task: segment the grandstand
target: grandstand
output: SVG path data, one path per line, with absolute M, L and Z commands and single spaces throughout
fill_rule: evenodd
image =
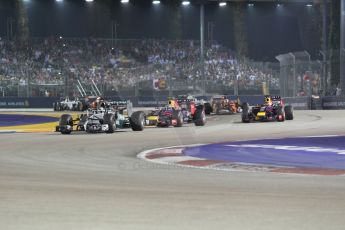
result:
M 0 44 L 1 51 L 0 56 L 1 64 L 0 68 L 5 96 L 43 96 L 48 89 L 51 96 L 77 96 L 76 81 L 79 80 L 85 84 L 93 80 L 99 85 L 105 95 L 112 96 L 119 93 L 125 96 L 132 95 L 136 88 L 141 92 L 148 94 L 153 90 L 152 81 L 156 79 L 164 79 L 170 83 L 165 91 L 173 90 L 186 91 L 192 89 L 197 91 L 201 80 L 199 68 L 199 46 L 198 41 L 187 40 L 183 41 L 179 40 L 174 41 L 168 40 L 125 40 L 117 41 L 116 47 L 112 47 L 112 42 L 108 39 L 77 39 L 51 38 L 39 39 L 31 39 L 24 44 L 14 40 L 2 40 Z M 272 69 L 257 65 L 243 58 L 239 58 L 228 49 L 218 44 L 214 43 L 206 47 L 205 70 L 205 75 L 209 93 L 234 93 L 234 89 L 238 87 L 239 92 L 244 91 L 248 94 L 260 94 L 262 83 L 266 82 L 272 90 L 279 90 L 279 80 L 277 74 Z

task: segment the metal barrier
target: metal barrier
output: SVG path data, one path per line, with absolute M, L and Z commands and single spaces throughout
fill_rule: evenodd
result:
M 340 95 L 341 93 L 339 71 L 340 61 L 340 50 L 330 50 L 326 52 L 320 52 L 319 60 L 311 60 L 309 55 L 306 51 L 302 52 L 290 53 L 278 55 L 276 58 L 280 63 L 280 85 L 281 95 L 286 97 L 307 96 L 323 96 Z
M 284 99 L 286 104 L 288 104 L 292 105 L 295 110 L 310 110 L 311 108 L 311 97 L 285 97 Z
M 345 97 L 329 96 L 325 97 L 316 98 L 308 97 L 288 97 L 282 98 L 285 100 L 285 104 L 291 104 L 295 110 L 326 109 L 345 109 Z M 54 97 L 31 97 L 29 98 L 25 97 L 21 98 L 15 97 L 6 97 L 4 98 L 0 98 L 0 108 L 52 108 L 55 101 L 60 100 L 60 98 Z M 150 107 L 163 106 L 167 104 L 168 96 L 156 95 L 157 96 L 139 97 L 124 97 L 120 96 L 114 97 L 108 97 L 107 100 L 130 100 L 135 107 Z M 246 102 L 251 105 L 262 104 L 263 102 L 263 96 L 259 95 L 249 95 L 235 96 L 227 96 L 230 100 L 235 100 L 239 99 L 242 104 Z M 212 96 L 198 96 L 199 99 L 209 100 Z
M 280 63 L 280 82 L 281 96 L 287 97 L 306 96 L 311 96 L 311 89 L 310 85 L 311 77 L 311 61 L 310 56 L 308 52 L 304 51 L 305 52 L 299 52 L 283 54 L 276 56 L 276 58 Z
M 29 98 L 23 97 L 24 98 L 16 97 L 5 98 L 7 97 L 3 98 L 0 98 L 0 108 L 53 108 L 53 102 L 57 101 L 60 98 L 52 97 L 48 98 L 42 97 L 33 97 Z
M 323 109 L 336 109 L 334 110 L 341 109 L 345 109 L 345 97 L 343 96 L 339 97 L 332 96 L 328 97 L 323 97 L 322 100 L 322 105 Z

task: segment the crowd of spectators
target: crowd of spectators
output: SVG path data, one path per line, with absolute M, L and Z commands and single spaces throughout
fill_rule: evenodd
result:
M 20 85 L 27 85 L 29 80 L 31 85 L 73 85 L 78 80 L 87 85 L 92 80 L 98 84 L 102 84 L 115 90 L 127 87 L 132 87 L 143 82 L 149 82 L 155 79 L 171 79 L 175 82 L 185 82 L 185 84 L 193 84 L 199 82 L 202 78 L 200 63 L 200 44 L 196 41 L 141 40 L 121 40 L 115 41 L 103 39 L 67 39 L 58 36 L 57 38 L 31 39 L 24 43 L 13 40 L 9 41 L 0 38 L 0 81 Z M 236 84 L 242 89 L 261 88 L 262 82 L 267 82 L 271 88 L 279 88 L 279 81 L 269 72 L 265 72 L 240 58 L 236 58 L 229 50 L 219 45 L 205 46 L 205 61 L 204 65 L 205 79 L 209 84 L 232 87 Z

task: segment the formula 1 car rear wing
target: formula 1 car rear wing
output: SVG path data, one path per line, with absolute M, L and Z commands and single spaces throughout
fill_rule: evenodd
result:
M 202 105 L 206 102 L 202 99 L 199 99 L 193 96 L 192 95 L 189 99 L 188 96 L 181 95 L 175 98 L 175 99 L 178 104 L 184 103 L 188 103 L 193 102 L 197 105 Z
M 127 100 L 128 101 L 124 100 L 120 100 L 118 101 L 112 101 L 106 102 L 106 104 L 115 108 L 118 110 L 127 110 L 128 116 L 131 116 L 133 112 L 133 105 L 131 101 Z
M 273 104 L 274 103 L 275 104 L 279 104 L 283 106 L 284 106 L 284 100 L 280 97 L 282 96 L 271 96 Z

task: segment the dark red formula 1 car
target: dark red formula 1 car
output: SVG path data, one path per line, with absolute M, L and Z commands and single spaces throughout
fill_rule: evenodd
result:
M 203 104 L 199 104 L 194 98 L 181 96 L 173 99 L 168 100 L 168 105 L 162 108 L 155 112 L 153 116 L 152 113 L 149 118 L 156 121 L 156 125 L 160 127 L 165 127 L 169 126 L 180 127 L 185 123 L 192 122 L 197 126 L 204 126 L 206 123 L 206 118 Z M 146 121 L 149 122 L 151 121 Z

